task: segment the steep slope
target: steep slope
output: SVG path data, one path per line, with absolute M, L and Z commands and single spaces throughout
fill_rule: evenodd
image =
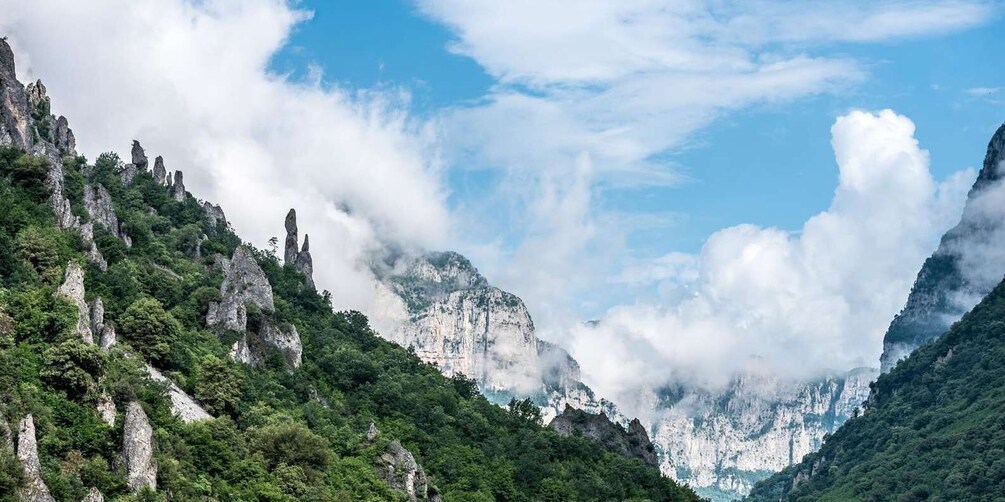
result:
M 751 372 L 737 377 L 725 389 L 713 391 L 684 386 L 662 388 L 652 399 L 656 415 L 651 427 L 653 440 L 660 454 L 662 471 L 678 481 L 689 483 L 700 495 L 716 500 L 740 499 L 758 481 L 798 461 L 806 454 L 816 450 L 826 436 L 852 415 L 869 394 L 868 384 L 876 375 L 876 371 L 864 368 L 806 383 L 779 380 L 771 375 Z
M 948 331 L 934 341 L 921 347 L 873 384 L 868 406 L 862 416 L 850 420 L 829 438 L 818 452 L 808 455 L 799 463 L 757 485 L 749 500 L 998 500 L 1005 491 L 1005 422 L 1001 419 L 1005 404 L 1005 299 L 1005 283 L 1001 283 Z
M 446 375 L 464 375 L 477 383 L 481 392 L 494 402 L 504 405 L 514 398 L 529 398 L 541 408 L 545 422 L 549 421 L 568 405 L 594 413 L 606 413 L 620 422 L 621 418 L 612 403 L 596 397 L 591 389 L 580 381 L 579 365 L 566 351 L 554 344 L 538 339 L 529 313 L 521 298 L 491 285 L 464 256 L 453 252 L 436 252 L 418 256 L 394 256 L 373 265 L 374 273 L 380 278 L 373 315 L 382 332 L 389 340 L 413 349 L 421 359 L 436 366 Z
M 135 142 L 128 165 L 109 152 L 90 163 L 75 153 L 59 120 L 48 114 L 40 83 L 27 90 L 16 81 L 10 48 L 0 40 L 0 239 L 0 432 L 11 430 L 0 442 L 0 499 L 20 493 L 28 500 L 393 500 L 697 500 L 696 496 L 641 462 L 610 453 L 583 438 L 563 437 L 520 414 L 500 408 L 478 395 L 471 380 L 446 377 L 401 347 L 380 339 L 359 312 L 334 312 L 328 295 L 311 286 L 306 244 L 294 263 L 283 266 L 277 257 L 243 244 L 227 225 L 220 207 L 198 201 L 186 190 L 180 170 L 168 175 L 162 158 L 155 159 L 152 172 L 143 148 Z M 23 103 L 45 103 L 25 118 Z
M 971 190 L 960 222 L 943 236 L 937 250 L 927 259 L 919 273 L 904 308 L 893 320 L 884 338 L 881 371 L 886 372 L 915 349 L 944 332 L 994 287 L 1005 273 L 1005 205 L 1000 202 L 1005 193 L 1001 180 L 1005 158 L 1005 123 L 990 140 L 981 171 Z

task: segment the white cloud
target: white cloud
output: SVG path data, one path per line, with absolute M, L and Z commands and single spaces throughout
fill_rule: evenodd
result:
M 839 183 L 829 208 L 806 221 L 799 233 L 747 225 L 726 228 L 711 236 L 694 262 L 675 254 L 653 263 L 652 276 L 674 287 L 686 286 L 691 293 L 657 302 L 614 307 L 597 326 L 580 326 L 569 337 L 572 354 L 579 359 L 588 382 L 603 395 L 616 398 L 635 395 L 641 382 L 657 383 L 676 378 L 703 385 L 718 385 L 755 360 L 784 376 L 803 378 L 831 369 L 842 370 L 875 363 L 887 325 L 901 307 L 924 259 L 934 248 L 937 239 L 959 216 L 966 191 L 976 174 L 972 169 L 959 172 L 938 184 L 929 172 L 929 156 L 914 139 L 915 126 L 909 119 L 888 110 L 877 113 L 855 111 L 837 119 L 830 133 L 839 171 Z
M 42 77 L 53 99 L 54 110 L 69 117 L 81 150 L 92 159 L 100 152 L 113 150 L 127 156 L 131 139 L 140 139 L 150 156 L 163 154 L 168 170 L 183 169 L 189 190 L 199 197 L 221 203 L 240 235 L 263 247 L 270 236 L 282 237 L 284 216 L 290 206 L 298 209 L 301 233 L 310 233 L 318 284 L 333 291 L 336 306 L 361 306 L 369 293 L 367 273 L 356 266 L 366 250 L 385 240 L 435 247 L 443 241 L 449 220 L 431 126 L 410 118 L 408 94 L 397 90 L 352 92 L 324 84 L 320 69 L 313 68 L 306 83 L 268 72 L 269 60 L 286 44 L 292 29 L 311 15 L 281 0 L 191 2 L 186 0 L 65 2 L 46 0 L 28 2 L 5 0 L 0 1 L 0 32 L 8 36 L 17 53 L 20 79 Z
M 975 96 L 983 97 L 990 96 L 997 94 L 1004 89 L 1000 87 L 975 87 L 966 89 L 965 92 L 970 95 Z
M 596 307 L 596 298 L 617 289 L 620 295 L 640 283 L 628 280 L 641 269 L 626 242 L 626 231 L 603 205 L 604 194 L 614 190 L 673 186 L 682 179 L 677 166 L 666 159 L 688 146 L 695 132 L 732 112 L 757 105 L 787 103 L 816 94 L 840 91 L 867 78 L 868 62 L 850 58 L 835 44 L 888 42 L 909 37 L 931 36 L 974 26 L 990 19 L 996 7 L 985 1 L 933 0 L 866 2 L 643 0 L 610 1 L 520 0 L 497 2 L 486 0 L 414 0 L 420 12 L 446 26 L 457 37 L 448 49 L 477 61 L 497 82 L 481 100 L 445 111 L 440 122 L 444 129 L 446 157 L 451 163 L 475 169 L 495 169 L 502 173 L 505 198 L 523 203 L 505 207 L 511 214 L 505 221 L 527 221 L 531 231 L 499 244 L 502 249 L 487 252 L 483 243 L 467 245 L 468 234 L 456 238 L 465 249 L 478 249 L 495 260 L 483 267 L 488 275 L 524 298 L 546 336 L 556 336 L 560 321 L 572 322 L 585 305 Z M 541 214 L 539 200 L 551 201 L 558 192 L 576 200 L 578 210 Z M 579 186 L 581 177 L 575 159 L 589 159 L 589 188 L 556 192 L 550 186 Z M 482 209 L 470 200 L 464 212 L 501 212 L 497 197 L 488 197 Z M 674 298 L 691 293 L 685 286 L 660 283 L 657 291 Z M 545 236 L 576 228 L 589 230 L 587 238 L 577 233 L 567 241 Z M 624 263 L 632 263 L 631 272 L 616 269 Z M 667 262 L 653 265 L 663 271 Z

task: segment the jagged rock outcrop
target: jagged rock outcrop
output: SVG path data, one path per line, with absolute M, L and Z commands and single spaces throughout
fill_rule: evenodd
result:
M 81 337 L 84 342 L 90 344 L 94 344 L 91 328 L 90 309 L 84 298 L 85 297 L 84 284 L 84 273 L 80 266 L 74 261 L 70 261 L 67 265 L 63 282 L 56 292 L 56 294 L 65 298 L 75 305 L 78 310 L 78 318 L 74 332 Z
M 90 303 L 90 308 L 91 330 L 92 336 L 99 338 L 99 346 L 106 351 L 110 350 L 116 343 L 116 335 L 113 326 L 104 322 L 104 308 L 102 299 L 99 297 Z
M 375 423 L 371 420 L 367 433 L 367 441 L 372 443 L 379 435 L 379 431 Z
M 143 148 L 138 140 L 133 140 L 131 150 L 131 163 L 138 172 L 145 172 L 148 166 L 148 160 Z
M 211 229 L 215 229 L 221 224 L 225 226 L 228 224 L 223 210 L 219 205 L 215 205 L 209 202 L 203 202 L 203 207 L 206 213 L 206 222 Z
M 130 402 L 127 408 L 123 429 L 122 460 L 127 472 L 127 484 L 132 491 L 139 491 L 146 487 L 156 489 L 157 468 L 153 460 L 154 441 L 152 428 L 142 406 L 137 402 Z
M 207 316 L 208 327 L 243 332 L 247 330 L 247 305 L 252 305 L 265 312 L 272 312 L 274 308 L 273 292 L 266 276 L 248 248 L 242 246 L 237 248 L 231 260 L 222 259 L 217 263 L 223 268 L 224 278 L 221 288 L 221 302 L 211 304 Z
M 148 364 L 146 368 L 148 374 L 154 381 L 168 385 L 168 393 L 171 403 L 172 410 L 184 423 L 191 423 L 196 421 L 212 419 L 213 417 L 192 398 L 173 382 L 159 371 Z
M 291 208 L 288 213 L 285 219 L 284 225 L 287 233 L 285 241 L 284 254 L 284 264 L 295 264 L 298 252 L 298 229 L 295 209 Z
M 161 185 L 165 185 L 167 180 L 167 173 L 162 155 L 155 158 L 154 166 L 152 172 L 154 178 L 157 183 Z
M 210 305 L 207 317 L 207 326 L 218 331 L 236 331 L 242 333 L 241 338 L 232 346 L 231 355 L 235 360 L 253 365 L 260 365 L 265 359 L 269 349 L 278 349 L 283 355 L 288 367 L 295 368 L 300 366 L 302 359 L 302 344 L 296 328 L 289 324 L 277 324 L 270 318 L 274 308 L 272 288 L 250 250 L 242 246 L 236 249 L 231 260 L 220 258 L 217 265 L 224 271 L 224 279 L 221 288 L 221 301 Z M 249 331 L 249 304 L 256 312 L 256 329 Z
M 24 477 L 20 491 L 20 499 L 26 502 L 52 502 L 56 501 L 51 495 L 41 475 L 41 468 L 37 445 L 35 427 L 32 414 L 28 414 L 22 420 L 19 426 L 17 453 L 17 457 L 23 468 Z
M 295 209 L 291 208 L 285 219 L 285 227 L 287 234 L 285 241 L 284 254 L 284 263 L 293 266 L 304 275 L 307 283 L 312 289 L 316 286 L 313 280 L 313 261 L 309 251 L 309 238 L 306 234 L 302 248 L 298 251 L 299 238 L 298 237 L 298 229 Z
M 186 188 L 184 184 L 182 171 L 175 171 L 173 180 L 170 190 L 172 197 L 179 202 L 184 202 L 186 198 L 187 194 Z
M 601 445 L 604 449 L 626 457 L 639 459 L 651 466 L 658 467 L 659 463 L 655 449 L 644 427 L 638 419 L 633 419 L 628 426 L 627 430 L 620 425 L 613 422 L 603 413 L 599 414 L 591 414 L 571 407 L 567 405 L 563 411 L 550 422 L 549 426 L 561 435 L 568 436 L 576 435 L 584 437 Z
M 12 145 L 32 154 L 44 157 L 51 163 L 47 179 L 47 185 L 51 193 L 51 202 L 59 229 L 79 231 L 87 250 L 87 258 L 103 269 L 108 267 L 93 240 L 93 228 L 91 223 L 82 221 L 72 213 L 70 201 L 63 195 L 63 182 L 62 155 L 76 156 L 75 141 L 65 117 L 57 118 L 50 113 L 51 102 L 41 81 L 29 85 L 27 89 L 17 80 L 13 52 L 4 39 L 0 44 L 0 145 Z
M 316 287 L 313 279 L 313 261 L 309 249 L 309 236 L 305 234 L 303 245 L 297 257 L 295 264 L 295 268 L 304 275 L 305 281 L 309 287 L 314 288 Z
M 6 41 L 2 40 L 0 44 L 0 145 L 18 147 L 26 151 L 32 151 L 33 139 L 30 124 L 30 111 L 27 97 L 23 86 L 16 78 L 14 55 L 12 49 Z
M 1005 171 L 1005 123 L 994 134 L 989 143 L 982 168 L 969 194 L 960 222 L 943 236 L 936 251 L 922 266 L 903 309 L 893 320 L 884 338 L 881 371 L 885 373 L 898 361 L 908 355 L 916 348 L 947 331 L 950 326 L 992 290 L 1005 273 L 1005 253 L 1000 252 L 1005 246 L 1005 206 L 999 202 L 1005 194 L 1002 178 Z
M 405 491 L 410 502 L 416 502 L 422 500 L 439 500 L 439 496 L 429 484 L 423 469 L 416 461 L 413 455 L 396 440 L 389 444 L 385 453 L 378 457 L 376 466 L 378 473 L 389 485 L 392 489 Z
M 767 373 L 750 372 L 737 377 L 724 389 L 708 390 L 684 386 L 660 389 L 640 406 L 660 413 L 648 424 L 660 458 L 661 471 L 676 480 L 689 483 L 699 494 L 719 501 L 743 497 L 756 482 L 801 460 L 804 455 L 818 449 L 825 435 L 833 432 L 868 398 L 869 384 L 877 375 L 876 369 L 860 368 L 843 375 L 832 376 L 808 383 L 786 381 Z
M 98 184 L 97 186 L 85 185 L 84 190 L 84 206 L 90 216 L 92 221 L 101 224 L 110 232 L 115 235 L 120 235 L 120 230 L 119 223 L 114 209 L 111 197 L 103 185 Z
M 109 394 L 103 391 L 100 396 L 97 406 L 97 410 L 99 415 L 110 427 L 114 427 L 116 416 L 116 408 L 114 402 Z
M 135 177 L 141 172 L 134 163 L 126 163 L 123 167 L 120 177 L 124 185 L 129 185 Z
M 96 487 L 92 487 L 88 493 L 85 497 L 81 502 L 104 502 L 104 498 L 102 494 Z
M 463 374 L 477 382 L 481 391 L 493 402 L 504 405 L 512 397 L 532 397 L 540 407 L 546 423 L 568 404 L 595 413 L 605 412 L 610 416 L 618 416 L 613 404 L 596 398 L 593 392 L 579 380 L 578 366 L 568 353 L 554 345 L 537 339 L 532 319 L 520 298 L 492 286 L 465 257 L 453 252 L 440 252 L 418 256 L 396 256 L 374 264 L 373 269 L 378 279 L 373 305 L 368 314 L 381 335 L 401 345 L 414 348 L 420 358 L 437 366 L 445 375 Z

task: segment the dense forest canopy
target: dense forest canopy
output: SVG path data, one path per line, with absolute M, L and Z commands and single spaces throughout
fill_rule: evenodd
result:
M 563 437 L 542 427 L 531 403 L 522 403 L 509 411 L 486 402 L 470 379 L 447 378 L 408 351 L 376 336 L 360 312 L 335 312 L 327 294 L 316 292 L 292 266 L 282 266 L 273 252 L 251 250 L 274 292 L 275 312 L 247 311 L 249 326 L 268 315 L 272 322 L 293 324 L 303 340 L 303 364 L 292 370 L 274 350 L 258 368 L 232 361 L 229 352 L 239 334 L 206 329 L 208 305 L 220 300 L 222 275 L 216 263 L 219 256 L 230 257 L 242 242 L 222 221 L 212 225 L 203 206 L 190 195 L 179 201 L 147 171 L 123 182 L 123 162 L 114 154 L 103 154 L 90 166 L 82 156 L 63 158 L 64 193 L 82 222 L 91 218 L 82 203 L 85 187 L 103 186 L 111 196 L 125 241 L 116 231 L 95 224 L 94 241 L 107 264 L 106 270 L 89 258 L 80 234 L 57 228 L 48 186 L 49 161 L 9 146 L 0 148 L 0 411 L 10 425 L 30 413 L 34 418 L 43 478 L 55 500 L 81 500 L 93 486 L 113 500 L 408 500 L 406 492 L 393 489 L 374 466 L 400 441 L 428 475 L 427 498 L 449 500 L 698 500 L 695 495 L 639 461 L 610 453 L 581 437 Z M 122 463 L 123 415 L 130 402 L 140 402 L 154 430 L 157 491 L 130 491 Z M 116 329 L 118 343 L 109 350 L 84 342 L 76 332 L 77 308 L 56 293 L 71 262 L 82 266 L 87 301 L 102 298 L 105 322 Z M 167 383 L 152 380 L 143 369 L 148 361 L 216 418 L 186 423 L 172 413 Z M 12 501 L 25 476 L 9 448 L 0 448 L 0 497 Z M 115 403 L 117 417 L 110 427 L 96 410 L 105 395 Z M 379 433 L 368 439 L 371 422 Z

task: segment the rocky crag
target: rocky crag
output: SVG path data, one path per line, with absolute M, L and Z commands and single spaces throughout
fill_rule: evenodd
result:
M 876 370 L 863 368 L 808 383 L 788 382 L 767 374 L 749 373 L 735 378 L 726 388 L 712 391 L 683 386 L 662 388 L 648 396 L 648 406 L 657 413 L 650 426 L 660 459 L 661 470 L 672 478 L 689 484 L 701 495 L 716 500 L 738 499 L 747 493 L 756 482 L 801 460 L 803 456 L 818 449 L 826 436 L 855 414 L 869 395 L 869 383 L 877 374 Z
M 531 316 L 520 298 L 491 285 L 464 256 L 452 252 L 439 252 L 417 256 L 396 256 L 375 264 L 372 269 L 379 280 L 371 316 L 381 335 L 401 345 L 413 348 L 421 359 L 437 366 L 446 375 L 462 374 L 474 380 L 489 399 L 504 405 L 512 398 L 530 398 L 541 408 L 546 423 L 568 405 L 596 413 L 605 412 L 610 416 L 620 417 L 612 403 L 598 398 L 580 379 L 578 363 L 565 351 L 556 345 L 538 339 Z
M 1005 191 L 1001 182 L 1005 160 L 1005 125 L 1002 125 L 990 140 L 981 170 L 969 194 L 960 222 L 943 236 L 938 247 L 919 272 L 903 310 L 893 320 L 884 338 L 881 371 L 885 373 L 915 349 L 943 333 L 997 284 L 1005 272 L 1005 205 L 999 202 Z
M 284 263 L 287 265 L 292 265 L 295 269 L 303 274 L 308 285 L 313 288 L 315 285 L 313 278 L 313 261 L 309 249 L 309 236 L 305 233 L 303 245 L 298 252 L 298 229 L 295 209 L 291 208 L 286 217 L 285 222 L 285 227 L 287 234 L 285 241 L 284 256 Z
M 610 420 L 605 413 L 591 414 L 567 405 L 563 411 L 550 422 L 549 427 L 553 429 L 560 434 L 568 436 L 573 435 L 585 437 L 600 444 L 609 451 L 631 458 L 637 458 L 654 467 L 658 467 L 659 463 L 654 446 L 645 428 L 638 419 L 633 419 L 626 428 Z

